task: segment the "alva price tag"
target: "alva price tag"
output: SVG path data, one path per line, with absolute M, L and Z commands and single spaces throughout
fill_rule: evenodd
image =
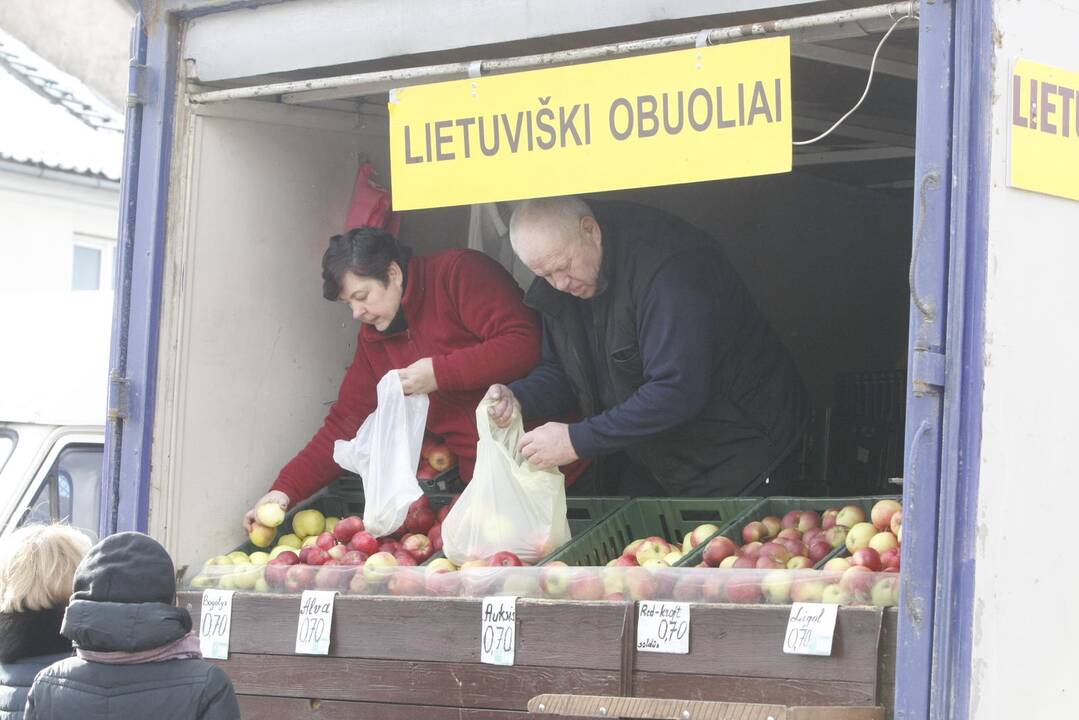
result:
M 783 644 L 783 653 L 822 656 L 831 656 L 838 606 L 834 604 L 808 603 L 794 603 L 791 608 Z
M 204 658 L 228 660 L 233 590 L 208 589 L 203 592 L 201 604 L 199 633 L 200 649 Z
M 689 603 L 671 602 L 642 602 L 638 605 L 637 640 L 637 651 L 680 654 L 689 654 L 690 608 Z
M 295 646 L 295 652 L 299 654 L 328 655 L 334 602 L 336 593 L 332 591 L 304 591 L 301 598 Z
M 508 666 L 514 666 L 516 638 L 516 597 L 497 596 L 484 598 L 482 605 L 481 646 L 481 663 Z

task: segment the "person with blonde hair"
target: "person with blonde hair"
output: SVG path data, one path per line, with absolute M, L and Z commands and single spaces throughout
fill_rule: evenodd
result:
M 91 541 L 83 532 L 66 525 L 30 525 L 18 529 L 0 543 L 0 720 L 15 720 L 22 717 L 27 695 L 37 673 L 53 663 L 73 654 L 72 642 L 59 633 L 72 590 L 75 570 L 91 547 Z

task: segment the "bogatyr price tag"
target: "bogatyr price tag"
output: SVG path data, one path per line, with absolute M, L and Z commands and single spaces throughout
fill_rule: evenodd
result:
M 689 654 L 690 608 L 689 603 L 671 602 L 642 602 L 638 605 L 637 640 L 637 651 L 679 654 Z
M 205 658 L 228 660 L 229 648 L 233 590 L 206 589 L 203 593 L 201 602 L 199 636 L 201 654 Z
M 304 591 L 301 598 L 295 647 L 296 654 L 328 655 L 335 595 L 335 591 Z
M 506 666 L 514 666 L 516 638 L 516 597 L 497 596 L 484 598 L 482 605 L 481 648 L 481 663 Z
M 794 603 L 791 608 L 783 644 L 783 652 L 789 654 L 797 654 L 821 656 L 831 656 L 832 647 L 837 616 L 838 604 L 806 603 Z

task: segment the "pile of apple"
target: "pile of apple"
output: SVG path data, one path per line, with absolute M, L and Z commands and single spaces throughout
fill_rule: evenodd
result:
M 426 436 L 421 446 L 421 458 L 417 473 L 417 480 L 432 480 L 441 473 L 457 465 L 457 457 L 441 439 L 430 436 Z

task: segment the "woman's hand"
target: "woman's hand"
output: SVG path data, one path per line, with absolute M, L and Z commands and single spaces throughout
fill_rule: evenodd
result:
M 432 361 L 430 357 L 420 359 L 408 367 L 397 370 L 401 382 L 404 395 L 429 394 L 438 390 Z
M 521 417 L 521 406 L 512 391 L 506 385 L 496 384 L 489 388 L 486 398 L 496 403 L 488 409 L 489 415 L 498 427 L 505 428 L 517 417 Z
M 290 503 L 290 498 L 284 493 L 280 491 L 270 491 L 257 501 L 254 507 L 249 510 L 244 516 L 243 523 L 244 529 L 246 533 L 250 533 L 254 522 L 256 521 L 256 512 L 258 507 L 264 504 L 271 503 L 275 503 L 281 506 L 283 510 L 287 511 Z

